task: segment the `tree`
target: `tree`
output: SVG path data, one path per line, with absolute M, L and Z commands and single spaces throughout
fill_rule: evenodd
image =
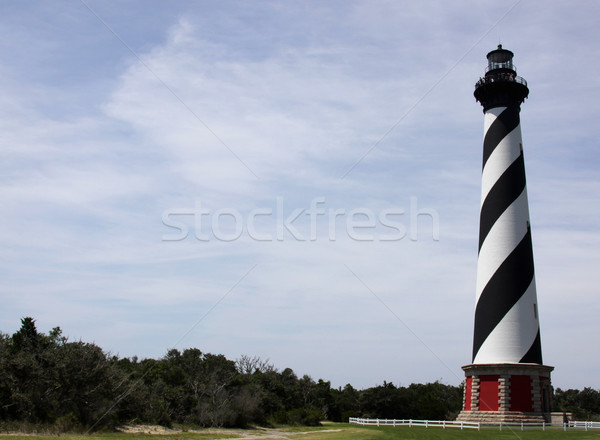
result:
M 34 352 L 41 348 L 43 341 L 42 335 L 38 334 L 35 324 L 35 320 L 30 317 L 21 318 L 21 328 L 11 336 L 11 346 L 14 352 L 23 351 L 27 351 Z
M 281 423 L 313 425 L 325 418 L 335 421 L 347 421 L 349 416 L 416 419 L 453 419 L 460 409 L 462 402 L 462 388 L 436 382 L 399 387 L 389 382 L 360 391 L 347 384 L 344 388 L 332 389 L 330 382 L 305 375 L 299 378 L 292 369 L 276 370 L 272 364 L 257 357 L 243 356 L 234 362 L 222 355 L 205 353 L 194 347 L 182 351 L 171 349 L 160 359 L 121 358 L 107 354 L 98 345 L 81 342 L 69 342 L 58 326 L 46 334 L 37 331 L 34 318 L 21 319 L 21 328 L 11 336 L 0 333 L 0 421 L 19 421 L 58 426 L 62 429 L 93 429 L 125 423 L 149 423 L 171 426 L 174 422 L 207 426 L 245 426 L 250 423 Z M 576 418 L 597 418 L 600 411 L 600 392 L 586 387 L 583 391 L 557 389 L 555 395 L 556 409 L 574 412 Z
M 600 391 L 587 387 L 580 391 L 574 389 L 564 390 L 556 388 L 553 399 L 553 405 L 555 410 L 565 412 L 572 412 L 575 419 L 592 420 L 600 420 Z
M 349 384 L 346 384 L 344 388 L 334 389 L 331 390 L 331 394 L 333 402 L 328 414 L 330 420 L 338 422 L 347 422 L 349 417 L 355 417 L 360 415 L 360 410 L 359 401 L 360 393 Z
M 257 356 L 242 355 L 241 357 L 236 360 L 236 368 L 239 373 L 245 375 L 251 375 L 255 373 L 265 373 L 269 371 L 276 371 L 273 365 L 269 361 L 269 359 L 264 360 Z

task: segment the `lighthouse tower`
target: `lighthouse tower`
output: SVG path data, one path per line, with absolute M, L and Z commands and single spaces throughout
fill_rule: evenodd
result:
M 517 75 L 512 52 L 500 46 L 487 54 L 488 64 L 485 75 L 476 83 L 474 95 L 484 108 L 484 133 L 478 264 L 477 271 L 476 304 L 472 363 L 463 367 L 466 375 L 466 382 L 463 408 L 457 420 L 489 422 L 540 422 L 549 417 L 551 392 L 550 375 L 553 367 L 543 365 L 532 246 L 520 121 L 520 106 L 530 93 L 526 81 Z

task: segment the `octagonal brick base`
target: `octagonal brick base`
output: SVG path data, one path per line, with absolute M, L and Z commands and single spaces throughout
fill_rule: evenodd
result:
M 496 364 L 472 364 L 462 367 L 465 372 L 466 379 L 462 410 L 457 417 L 457 421 L 469 421 L 485 423 L 533 423 L 550 422 L 551 401 L 552 391 L 550 374 L 554 367 L 537 364 L 506 363 Z

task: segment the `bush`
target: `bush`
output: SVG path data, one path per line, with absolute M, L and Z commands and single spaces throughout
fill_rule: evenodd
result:
M 71 412 L 59 418 L 55 421 L 54 425 L 58 433 L 64 433 L 69 432 L 82 431 L 82 427 L 76 415 Z
M 320 420 L 324 417 L 323 416 L 320 410 L 314 409 L 297 408 L 291 410 L 286 413 L 286 424 L 292 425 L 315 426 L 321 426 Z

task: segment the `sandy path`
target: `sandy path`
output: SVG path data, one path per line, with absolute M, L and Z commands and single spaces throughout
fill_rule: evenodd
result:
M 305 436 L 313 433 L 334 432 L 342 431 L 339 429 L 327 429 L 315 431 L 306 431 L 290 432 L 277 429 L 263 428 L 249 430 L 221 429 L 191 430 L 187 431 L 191 433 L 214 434 L 225 434 L 237 436 L 226 440 L 270 439 L 290 439 L 299 436 Z M 136 425 L 134 426 L 124 426 L 118 429 L 123 432 L 156 435 L 165 435 L 182 433 L 183 431 L 176 429 L 171 429 L 156 425 Z

